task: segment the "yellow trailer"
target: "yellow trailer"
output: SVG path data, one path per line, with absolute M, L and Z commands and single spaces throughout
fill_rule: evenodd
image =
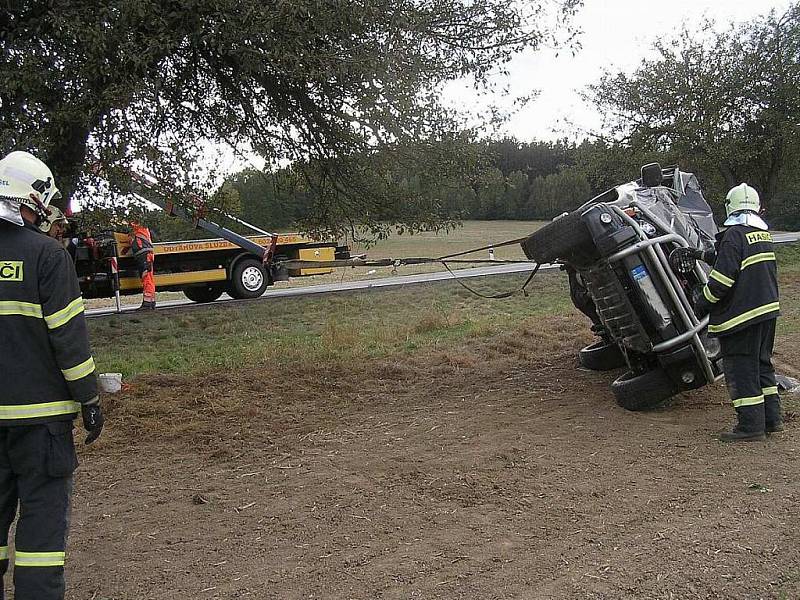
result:
M 260 296 L 274 282 L 290 278 L 329 273 L 331 268 L 304 268 L 285 270 L 273 265 L 283 260 L 330 260 L 349 257 L 349 248 L 334 241 L 318 241 L 296 233 L 284 233 L 275 235 L 271 264 L 264 264 L 263 258 L 230 241 L 221 238 L 154 243 L 154 263 L 156 288 L 161 291 L 183 291 L 188 298 L 197 302 L 212 302 L 225 292 L 236 298 L 252 298 Z M 75 254 L 75 261 L 84 298 L 110 297 L 114 295 L 115 267 L 118 272 L 120 294 L 141 294 L 142 286 L 130 248 L 130 238 L 127 234 L 116 232 L 81 240 Z M 269 248 L 273 241 L 273 235 L 243 236 L 258 246 Z

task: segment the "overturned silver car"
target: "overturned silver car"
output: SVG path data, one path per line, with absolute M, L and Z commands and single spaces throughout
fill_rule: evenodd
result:
M 532 234 L 521 244 L 527 257 L 540 263 L 557 262 L 562 263 L 569 277 L 571 297 L 575 306 L 591 319 L 598 341 L 580 351 L 579 360 L 584 367 L 595 370 L 608 370 L 627 367 L 627 371 L 611 384 L 617 403 L 629 410 L 644 410 L 655 406 L 679 392 L 700 387 L 719 378 L 721 371 L 719 342 L 706 336 L 708 318 L 698 319 L 693 309 L 692 292 L 706 284 L 708 267 L 694 262 L 682 268 L 672 265 L 669 257 L 676 248 L 712 249 L 717 227 L 695 175 L 673 168 L 664 169 L 654 163 L 642 167 L 642 177 L 604 192 L 577 209 L 558 218 Z

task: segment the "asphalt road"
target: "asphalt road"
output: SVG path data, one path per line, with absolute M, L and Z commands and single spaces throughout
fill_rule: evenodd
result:
M 535 263 L 519 263 L 454 270 L 452 274 L 448 272 L 439 272 L 402 276 L 395 276 L 376 279 L 292 288 L 269 288 L 260 298 L 248 300 L 235 300 L 224 294 L 217 302 L 232 303 L 243 303 L 259 301 L 271 298 L 301 296 L 334 292 L 373 289 L 451 280 L 455 277 L 461 279 L 532 271 Z M 773 240 L 778 244 L 797 243 L 800 239 L 800 232 L 789 232 L 787 233 L 773 233 Z M 159 303 L 158 310 L 166 310 L 184 307 L 202 306 L 186 299 Z M 86 310 L 87 318 L 95 318 L 117 314 L 114 307 Z M 129 313 L 136 310 L 137 306 L 131 305 L 122 307 L 122 313 Z M 541 266 L 541 271 L 558 268 L 558 265 L 545 264 Z
M 778 244 L 793 243 L 800 241 L 800 232 L 785 232 L 783 233 L 773 233 L 773 241 Z
M 234 303 L 247 303 L 271 298 L 301 296 L 324 293 L 394 287 L 415 284 L 451 280 L 455 277 L 461 279 L 514 273 L 529 272 L 534 269 L 535 263 L 520 263 L 453 270 L 453 274 L 445 271 L 402 276 L 394 276 L 377 279 L 317 285 L 293 288 L 269 288 L 260 298 L 247 300 L 235 300 L 225 294 L 215 302 Z M 177 300 L 158 303 L 158 310 L 171 309 L 190 306 L 204 306 L 188 300 Z M 93 318 L 117 314 L 114 307 L 105 307 L 86 311 L 87 317 Z M 131 305 L 122 307 L 122 313 L 129 313 L 136 310 L 137 306 Z M 558 265 L 547 265 L 541 266 L 540 271 L 558 268 Z

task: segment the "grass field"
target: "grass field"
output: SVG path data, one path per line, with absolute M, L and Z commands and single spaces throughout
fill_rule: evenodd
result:
M 299 362 L 350 361 L 407 354 L 433 347 L 457 346 L 472 338 L 515 329 L 532 322 L 573 312 L 565 276 L 560 273 L 540 273 L 528 288 L 529 296 L 518 294 L 505 300 L 488 300 L 475 296 L 455 281 L 385 290 L 350 292 L 291 299 L 278 299 L 234 306 L 200 307 L 185 311 L 99 319 L 89 322 L 100 371 L 121 372 L 126 376 L 145 373 L 190 373 L 268 363 L 287 366 Z M 466 284 L 485 293 L 515 289 L 523 283 L 527 274 L 470 279 Z M 787 292 L 781 297 L 785 318 L 779 321 L 779 334 L 800 332 L 800 303 L 794 294 Z M 778 249 L 781 274 L 793 278 L 800 270 L 800 248 L 792 246 Z M 120 339 L 137 341 L 118 352 Z M 442 240 L 430 240 L 428 248 L 442 248 Z
M 464 221 L 461 227 L 447 233 L 437 233 L 425 232 L 413 235 L 393 235 L 370 248 L 363 248 L 357 245 L 353 249 L 354 255 L 365 251 L 370 257 L 379 258 L 410 256 L 427 256 L 434 257 L 450 254 L 526 236 L 543 225 L 541 221 Z M 518 243 L 510 246 L 496 249 L 495 254 L 496 259 L 520 259 L 525 258 Z M 487 251 L 469 256 L 471 258 L 487 258 Z
M 268 363 L 285 366 L 301 362 L 344 362 L 411 353 L 418 349 L 459 344 L 473 337 L 489 335 L 527 321 L 570 310 L 565 280 L 557 275 L 542 272 L 530 287 L 530 297 L 518 295 L 506 300 L 485 300 L 475 296 L 455 282 L 375 291 L 331 294 L 302 298 L 278 299 L 232 306 L 200 307 L 185 311 L 105 318 L 89 321 L 100 371 L 121 372 L 126 376 L 145 373 L 183 373 L 232 368 Z M 528 274 L 470 280 L 467 284 L 485 292 L 502 291 L 519 287 Z M 120 339 L 136 341 L 118 352 Z

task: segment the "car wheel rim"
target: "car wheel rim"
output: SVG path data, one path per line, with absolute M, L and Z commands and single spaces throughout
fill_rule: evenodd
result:
M 241 276 L 241 282 L 245 289 L 251 292 L 256 291 L 261 288 L 264 280 L 264 277 L 261 269 L 255 266 L 251 266 L 244 269 Z

